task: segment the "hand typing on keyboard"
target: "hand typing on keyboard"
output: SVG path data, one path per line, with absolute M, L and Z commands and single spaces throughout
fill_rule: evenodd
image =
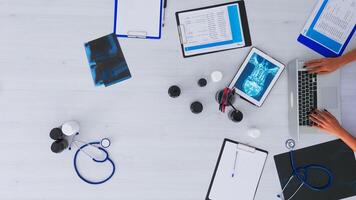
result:
M 305 65 L 306 66 L 309 73 L 314 74 L 326 74 L 334 71 L 343 66 L 344 64 L 341 58 L 343 57 L 338 57 L 340 58 L 325 58 L 313 60 L 306 62 Z
M 314 122 L 314 127 L 321 129 L 330 133 L 334 135 L 338 136 L 338 132 L 339 134 L 343 128 L 342 128 L 340 124 L 334 116 L 325 110 L 323 111 L 316 110 L 310 114 L 309 117 L 312 122 Z
M 356 138 L 355 138 L 343 128 L 335 117 L 330 113 L 326 110 L 322 111 L 318 110 L 315 110 L 314 112 L 309 115 L 309 119 L 314 123 L 313 127 L 320 129 L 340 138 L 342 140 L 351 148 L 356 152 Z
M 340 57 L 334 58 L 324 58 L 312 60 L 305 63 L 305 66 L 310 74 L 325 74 L 330 73 L 334 71 L 347 64 L 356 60 L 356 48 L 348 53 Z

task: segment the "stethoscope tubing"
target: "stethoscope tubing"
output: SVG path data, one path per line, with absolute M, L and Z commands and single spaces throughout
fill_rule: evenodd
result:
M 333 175 L 331 171 L 332 170 L 330 170 L 324 166 L 316 164 L 309 164 L 302 167 L 296 167 L 294 157 L 294 152 L 292 149 L 289 153 L 290 157 L 290 161 L 293 172 L 292 171 L 292 176 L 295 176 L 299 181 L 310 189 L 316 191 L 322 191 L 327 189 L 330 187 L 331 187 L 333 180 Z M 325 184 L 321 186 L 315 186 L 308 183 L 308 171 L 312 169 L 317 169 L 319 170 L 328 176 L 328 182 Z M 304 171 L 304 175 L 300 172 Z
M 75 171 L 80 179 L 89 184 L 95 185 L 102 184 L 111 179 L 113 176 L 116 170 L 115 164 L 114 163 L 110 158 L 108 152 L 103 148 L 99 146 L 95 146 L 100 144 L 100 142 L 92 142 L 84 144 L 80 147 L 79 147 L 74 156 L 73 162 Z M 99 181 L 92 181 L 87 179 L 83 176 L 81 174 L 78 169 L 77 164 L 77 157 L 80 151 L 84 150 L 82 149 L 88 146 L 94 146 L 103 152 L 105 153 L 105 158 L 101 160 L 100 160 L 93 158 L 91 159 L 95 162 L 102 163 L 108 161 L 111 163 L 112 167 L 113 167 L 112 172 L 106 179 Z
M 323 191 L 331 187 L 334 178 L 332 173 L 329 169 L 324 166 L 316 164 L 309 164 L 304 166 L 298 167 L 296 167 L 294 155 L 295 141 L 292 139 L 288 139 L 285 144 L 288 150 L 290 150 L 289 153 L 290 164 L 292 169 L 292 172 L 287 182 L 284 186 L 281 191 L 277 196 L 278 197 L 282 199 L 286 199 L 283 197 L 283 193 L 290 182 L 293 178 L 297 178 L 300 183 L 299 187 L 295 190 L 293 194 L 287 200 L 291 200 L 304 185 L 311 190 L 316 191 Z M 328 179 L 327 183 L 321 186 L 315 186 L 308 182 L 308 174 L 310 169 L 318 170 L 327 175 Z

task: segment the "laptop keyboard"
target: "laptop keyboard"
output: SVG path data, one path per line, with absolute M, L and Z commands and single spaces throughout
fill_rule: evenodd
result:
M 317 108 L 317 75 L 315 74 L 310 74 L 306 71 L 298 71 L 298 94 L 299 116 L 299 125 L 302 126 L 312 126 L 313 124 L 309 119 L 309 114 Z

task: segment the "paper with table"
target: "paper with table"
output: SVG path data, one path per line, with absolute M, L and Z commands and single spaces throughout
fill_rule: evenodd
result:
M 225 139 L 218 160 L 209 189 L 206 200 L 234 200 L 238 199 L 249 200 L 253 200 L 255 195 L 260 178 L 265 164 L 268 153 L 266 151 L 252 147 L 227 139 Z
M 319 0 L 316 6 L 311 15 L 307 21 L 298 40 L 299 41 L 309 47 L 321 54 L 328 57 L 332 57 L 341 55 L 351 38 L 355 31 L 356 27 L 356 0 Z
M 114 33 L 119 37 L 128 37 L 150 39 L 161 39 L 162 7 L 162 0 L 116 0 L 115 3 L 114 29 Z
M 239 48 L 251 45 L 251 41 L 249 31 L 244 3 L 242 0 L 237 2 L 230 3 L 178 12 L 176 14 L 177 22 L 181 45 L 182 45 L 183 56 L 186 57 L 220 51 L 230 49 Z

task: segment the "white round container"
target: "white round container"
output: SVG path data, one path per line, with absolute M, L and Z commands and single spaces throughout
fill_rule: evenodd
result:
M 218 71 L 215 71 L 211 73 L 211 78 L 213 82 L 218 82 L 222 80 L 223 76 L 222 72 Z
M 255 127 L 251 127 L 253 128 L 249 128 L 247 132 L 248 136 L 250 136 L 252 138 L 256 139 L 260 137 L 261 135 L 261 130 Z
M 75 121 L 67 121 L 69 122 L 65 122 L 62 126 L 61 129 L 64 134 L 68 136 L 71 136 L 76 134 L 79 133 L 79 123 Z

